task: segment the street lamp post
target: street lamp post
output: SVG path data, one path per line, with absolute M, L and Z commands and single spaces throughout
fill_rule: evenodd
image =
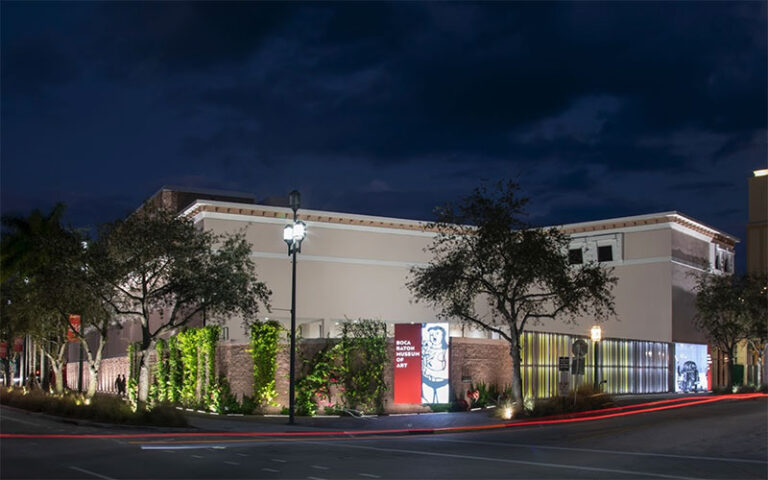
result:
M 593 341 L 594 357 L 594 389 L 597 393 L 600 384 L 598 376 L 598 350 L 602 335 L 602 328 L 598 325 L 594 325 L 591 329 L 591 340 Z
M 283 233 L 283 239 L 288 246 L 288 253 L 292 258 L 292 282 L 291 305 L 291 331 L 290 354 L 289 389 L 289 424 L 294 424 L 295 404 L 295 365 L 296 311 L 295 305 L 296 293 L 296 254 L 301 251 L 301 243 L 305 237 L 306 229 L 306 223 L 297 220 L 297 212 L 300 206 L 300 193 L 294 189 L 289 195 L 289 205 L 293 212 L 293 223 L 285 226 Z

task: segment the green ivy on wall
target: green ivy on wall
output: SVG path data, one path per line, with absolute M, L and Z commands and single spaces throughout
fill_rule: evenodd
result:
M 271 320 L 263 322 L 256 322 L 251 325 L 250 332 L 250 346 L 248 350 L 251 354 L 253 360 L 254 400 L 258 408 L 262 409 L 268 405 L 276 406 L 277 395 L 275 379 L 277 354 L 280 347 L 280 335 L 283 329 L 279 322 Z
M 220 333 L 220 326 L 207 326 L 203 328 L 189 328 L 169 338 L 167 342 L 159 339 L 156 345 L 157 358 L 154 367 L 154 381 L 151 387 L 151 398 L 156 402 L 165 402 L 180 403 L 188 407 L 210 409 L 218 411 L 222 404 L 222 398 L 227 398 L 228 390 L 222 386 L 225 379 L 216 378 L 216 347 Z
M 384 408 L 384 396 L 387 390 L 384 374 L 388 361 L 387 350 L 386 323 L 376 320 L 361 319 L 356 321 L 346 321 L 341 325 L 342 336 L 338 343 L 327 345 L 310 359 L 303 360 L 306 373 L 297 383 L 296 411 L 300 415 L 313 415 L 317 413 L 318 402 L 332 401 L 333 387 L 337 388 L 344 408 L 359 410 L 365 412 L 381 412 Z M 339 408 L 334 405 L 328 408 L 332 410 Z
M 331 386 L 340 384 L 340 371 L 339 367 L 340 345 L 329 343 L 311 358 L 302 360 L 308 372 L 296 383 L 296 413 L 300 415 L 313 416 L 317 413 L 318 402 L 331 400 Z
M 170 400 L 169 395 L 169 365 L 168 358 L 169 352 L 167 346 L 167 342 L 160 338 L 156 343 L 155 381 L 154 385 L 156 390 L 154 398 L 159 402 L 165 402 Z
M 384 374 L 388 359 L 387 352 L 386 329 L 386 323 L 379 320 L 361 319 L 357 321 L 347 321 L 342 324 L 342 337 L 339 344 L 341 361 L 341 379 L 344 387 L 342 395 L 346 407 L 368 412 L 372 411 L 381 412 L 384 408 L 384 396 L 387 390 Z
M 139 342 L 128 344 L 127 353 L 129 364 L 129 373 L 126 387 L 126 391 L 129 403 L 134 411 L 136 410 L 138 403 L 138 377 L 139 373 L 138 358 L 138 354 L 140 347 Z
M 169 370 L 167 382 L 168 388 L 167 392 L 168 400 L 172 403 L 179 403 L 181 398 L 181 386 L 183 382 L 183 366 L 176 336 L 169 337 L 167 345 L 168 351 L 168 370 Z

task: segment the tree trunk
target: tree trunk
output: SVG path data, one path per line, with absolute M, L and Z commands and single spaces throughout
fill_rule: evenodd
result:
M 87 398 L 92 398 L 95 394 L 97 390 L 103 351 L 105 342 L 104 339 L 100 338 L 95 356 L 92 360 L 89 354 L 89 369 L 90 375 L 88 387 L 86 394 Z
M 65 357 L 67 349 L 67 342 L 61 344 L 55 354 L 55 356 L 48 353 L 46 353 L 47 360 L 50 362 L 50 370 L 48 369 L 44 370 L 44 375 L 47 385 L 47 389 L 54 388 L 55 393 L 62 394 L 64 389 L 63 378 L 63 366 L 65 362 Z M 51 370 L 53 373 L 53 383 L 51 386 L 50 372 Z M 42 370 L 40 375 L 43 375 Z
M 63 362 L 62 362 L 54 366 L 55 382 L 55 389 L 56 393 L 64 393 L 64 384 L 63 371 L 65 367 Z
M 139 354 L 138 365 L 139 374 L 138 383 L 138 392 L 137 399 L 140 404 L 146 404 L 148 401 L 150 374 L 150 370 L 149 359 L 151 347 L 150 348 L 142 349 Z
M 520 410 L 524 409 L 521 368 L 521 354 L 520 350 L 519 337 L 515 335 L 514 337 L 514 342 L 510 342 L 510 354 L 512 361 L 512 383 L 511 387 L 512 391 L 513 402 L 517 404 L 517 409 Z

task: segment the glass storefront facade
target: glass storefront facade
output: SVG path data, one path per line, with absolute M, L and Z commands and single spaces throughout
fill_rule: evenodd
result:
M 523 336 L 522 366 L 523 388 L 525 397 L 542 398 L 558 395 L 558 383 L 566 379 L 569 383 L 569 388 L 585 384 L 594 385 L 594 344 L 587 338 L 567 335 L 532 332 L 526 332 Z M 601 388 L 608 393 L 656 393 L 670 391 L 670 345 L 662 342 L 605 339 L 599 343 L 598 378 L 606 381 Z M 558 371 L 558 357 L 572 357 L 572 343 L 579 338 L 583 338 L 589 347 L 585 360 L 584 375 L 572 375 L 568 372 L 564 374 Z

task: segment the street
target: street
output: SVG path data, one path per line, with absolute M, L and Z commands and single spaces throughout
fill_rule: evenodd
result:
M 2 438 L 0 475 L 3 479 L 74 478 L 128 479 L 279 478 L 293 479 L 460 478 L 630 479 L 639 478 L 768 479 L 768 401 L 765 397 L 748 400 L 719 402 L 669 410 L 583 422 L 427 435 L 351 436 L 271 438 L 235 437 L 106 438 L 84 439 L 58 438 Z M 2 433 L 92 434 L 97 433 L 135 434 L 139 429 L 115 428 L 107 432 L 104 428 L 70 424 L 2 407 Z

